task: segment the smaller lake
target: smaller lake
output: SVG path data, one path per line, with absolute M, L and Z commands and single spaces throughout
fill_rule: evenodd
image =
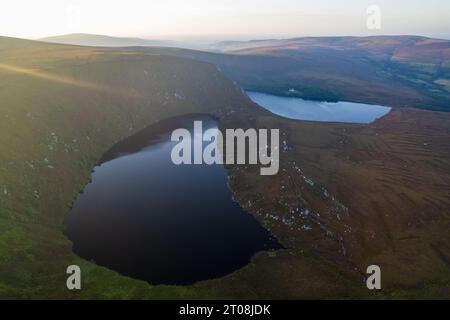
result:
M 186 128 L 192 133 L 191 144 L 197 141 L 202 144 L 202 137 L 193 134 L 193 123 L 197 120 L 203 121 L 203 128 L 218 130 L 218 122 L 207 116 L 193 115 L 164 120 L 118 143 L 106 153 L 92 174 L 92 180 L 78 197 L 66 221 L 66 234 L 73 243 L 73 251 L 80 256 L 128 276 L 147 281 L 152 284 L 168 284 L 183 285 L 224 276 L 247 265 L 254 254 L 261 251 L 281 248 L 278 243 L 267 230 L 263 228 L 253 216 L 242 209 L 233 199 L 232 193 L 228 187 L 228 175 L 223 165 L 174 165 L 171 160 L 171 152 L 176 143 L 171 141 L 171 133 L 177 128 Z
M 392 108 L 383 106 L 348 102 L 339 102 L 335 103 L 306 100 L 300 98 L 284 97 L 255 92 L 246 92 L 252 101 L 269 111 L 277 115 L 290 119 L 311 121 L 326 122 L 356 123 L 361 124 L 369 124 L 389 113 Z

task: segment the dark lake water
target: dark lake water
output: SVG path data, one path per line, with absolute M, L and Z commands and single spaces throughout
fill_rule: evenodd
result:
M 355 123 L 364 124 L 371 123 L 390 112 L 391 108 L 383 106 L 348 102 L 339 102 L 335 103 L 306 100 L 298 98 L 276 96 L 257 92 L 247 92 L 247 95 L 256 103 L 262 107 L 275 114 L 286 118 L 300 120 L 327 122 Z
M 278 242 L 255 219 L 232 200 L 232 195 L 227 184 L 227 173 L 222 165 L 174 165 L 170 158 L 172 147 L 177 143 L 169 141 L 173 129 L 184 128 L 193 131 L 193 120 L 203 120 L 203 130 L 217 127 L 217 122 L 208 116 L 187 116 L 167 120 L 152 126 L 118 144 L 105 154 L 101 162 L 92 172 L 92 181 L 77 198 L 72 210 L 66 219 L 66 234 L 73 243 L 74 252 L 84 258 L 128 276 L 155 284 L 189 284 L 202 280 L 222 277 L 248 264 L 252 256 L 259 251 L 279 248 Z

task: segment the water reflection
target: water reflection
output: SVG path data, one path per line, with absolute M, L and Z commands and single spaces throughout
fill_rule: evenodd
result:
M 256 103 L 262 107 L 277 115 L 291 119 L 324 122 L 332 122 L 355 123 L 366 124 L 371 123 L 390 112 L 391 108 L 382 106 L 347 102 L 339 102 L 335 103 L 315 101 L 305 100 L 299 98 L 283 97 L 254 92 L 247 92 L 247 95 Z

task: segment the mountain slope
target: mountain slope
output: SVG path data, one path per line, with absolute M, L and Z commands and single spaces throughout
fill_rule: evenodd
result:
M 413 36 L 381 36 L 377 37 L 325 37 L 226 43 L 223 47 L 224 53 L 210 53 L 170 48 L 152 48 L 147 50 L 157 53 L 174 55 L 214 63 L 227 75 L 248 90 L 320 100 L 344 100 L 394 106 L 405 106 L 444 111 L 450 111 L 450 41 Z

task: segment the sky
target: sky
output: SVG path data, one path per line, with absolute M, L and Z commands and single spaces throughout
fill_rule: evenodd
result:
M 412 34 L 443 38 L 450 38 L 450 0 L 316 0 L 312 1 L 300 0 L 130 0 L 124 1 L 108 0 L 0 0 L 0 35 L 36 39 L 48 36 L 72 33 L 87 33 L 160 39 L 212 38 L 223 39 L 312 36 L 396 34 Z M 367 22 L 375 14 L 380 22 L 377 28 L 368 28 Z M 368 8 L 374 5 L 380 10 L 367 12 Z

